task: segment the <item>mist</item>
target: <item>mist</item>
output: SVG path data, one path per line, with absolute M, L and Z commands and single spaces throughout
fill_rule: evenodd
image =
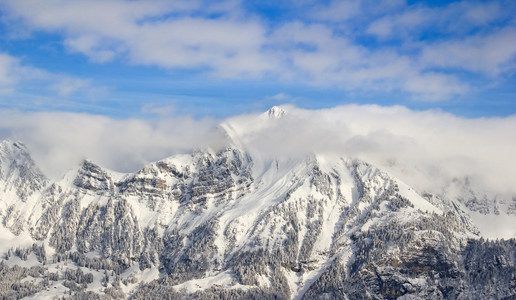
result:
M 235 116 L 224 120 L 206 119 L 194 119 L 190 117 L 157 117 L 151 120 L 135 119 L 118 120 L 96 115 L 55 112 L 35 113 L 5 112 L 1 114 L 0 127 L 3 137 L 22 142 L 27 146 L 36 162 L 48 176 L 58 177 L 86 158 L 104 167 L 121 172 L 135 172 L 148 163 L 180 153 L 189 153 L 196 149 L 220 149 L 229 145 L 229 141 L 219 124 L 230 124 L 245 147 L 261 155 L 271 157 L 279 156 L 300 157 L 311 153 L 330 154 L 361 159 L 391 173 L 407 183 L 422 191 L 436 192 L 454 179 L 467 179 L 480 190 L 492 195 L 512 195 L 516 193 L 516 161 L 513 157 L 516 152 L 516 117 L 468 119 L 439 111 L 415 111 L 399 106 L 392 107 L 349 105 L 319 110 L 307 110 L 288 105 L 282 107 L 287 114 L 279 119 L 269 119 L 264 113 Z
M 275 156 L 287 156 L 304 155 L 308 153 L 325 153 L 361 159 L 391 173 L 421 191 L 438 192 L 453 180 L 469 180 L 471 185 L 490 195 L 512 195 L 516 193 L 516 160 L 512 158 L 516 152 L 516 117 L 468 119 L 439 111 L 413 111 L 401 106 L 387 107 L 372 105 L 348 105 L 322 110 L 306 110 L 290 106 L 281 107 L 287 112 L 283 118 L 263 123 L 263 116 L 238 116 L 227 120 L 236 130 L 241 132 L 243 142 L 250 148 L 264 155 Z
M 87 159 L 106 168 L 120 172 L 135 172 L 148 163 L 179 153 L 190 153 L 193 149 L 216 148 L 223 147 L 223 133 L 217 128 L 215 120 L 206 118 L 200 120 L 196 120 L 190 117 L 162 117 L 150 120 L 134 119 L 127 119 L 119 120 L 97 115 L 56 112 L 33 113 L 5 112 L 0 115 L 0 126 L 3 130 L 3 137 L 16 141 L 20 141 L 26 145 L 37 164 L 46 175 L 56 179 L 61 177 L 65 172 L 79 164 L 82 160 Z

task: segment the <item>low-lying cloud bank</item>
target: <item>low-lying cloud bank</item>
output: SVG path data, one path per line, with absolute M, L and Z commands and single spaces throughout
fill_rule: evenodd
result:
M 196 120 L 189 117 L 166 118 L 153 120 L 130 119 L 118 120 L 96 115 L 54 112 L 34 113 L 5 112 L 0 114 L 1 137 L 23 142 L 27 146 L 36 162 L 48 176 L 59 178 L 65 172 L 79 163 L 84 159 L 88 159 L 98 164 L 116 171 L 125 172 L 134 172 L 147 163 L 158 160 L 179 153 L 185 153 L 197 148 L 214 147 L 221 147 L 222 134 L 216 127 L 215 121 L 210 119 Z
M 248 115 L 236 116 L 222 121 L 209 119 L 195 120 L 188 117 L 164 118 L 157 120 L 116 120 L 101 116 L 70 113 L 21 113 L 5 112 L 0 115 L 0 127 L 3 131 L 2 136 L 25 143 L 42 169 L 51 176 L 58 176 L 85 157 L 116 171 L 135 171 L 147 163 L 179 153 L 189 152 L 196 148 L 219 148 L 229 144 L 227 138 L 218 125 L 222 123 L 231 124 L 236 131 L 240 130 L 240 139 L 246 146 L 267 156 L 300 156 L 310 153 L 333 153 L 348 157 L 357 157 L 387 170 L 406 182 L 422 190 L 437 191 L 453 179 L 463 179 L 467 177 L 474 186 L 491 194 L 509 195 L 516 193 L 516 158 L 516 116 L 501 118 L 468 119 L 437 111 L 413 111 L 403 107 L 389 107 L 348 105 L 322 110 L 306 110 L 290 106 L 283 107 L 288 113 L 280 119 L 269 119 L 262 115 Z
M 249 123 L 244 116 L 235 117 L 229 122 L 249 128 L 257 128 L 254 132 L 243 137 L 244 143 L 250 147 L 266 154 L 279 155 L 301 155 L 308 152 L 323 153 L 330 153 L 362 159 L 392 173 L 409 184 L 423 190 L 435 192 L 454 179 L 463 180 L 467 177 L 472 185 L 491 194 L 501 194 L 506 195 L 516 193 L 516 160 L 512 158 L 516 152 L 516 117 L 468 119 L 439 111 L 413 111 L 401 106 L 392 107 L 348 105 L 328 109 L 312 111 L 291 107 L 283 107 L 288 112 L 283 118 L 270 122 L 265 126 L 259 122 Z

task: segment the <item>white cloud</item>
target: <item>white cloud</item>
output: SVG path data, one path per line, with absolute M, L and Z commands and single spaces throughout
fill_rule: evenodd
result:
M 242 142 L 250 149 L 270 158 L 279 156 L 302 157 L 311 153 L 323 153 L 347 157 L 356 157 L 386 170 L 420 190 L 438 192 L 454 179 L 468 178 L 475 187 L 492 195 L 515 195 L 516 161 L 511 159 L 516 151 L 516 116 L 501 118 L 468 119 L 437 111 L 412 111 L 403 107 L 391 107 L 347 105 L 324 110 L 305 110 L 290 106 L 282 107 L 288 112 L 283 118 L 276 120 L 249 115 L 235 116 L 223 121 L 230 123 Z M 119 171 L 136 171 L 148 162 L 159 160 L 177 153 L 187 153 L 197 148 L 219 149 L 228 144 L 225 136 L 217 127 L 219 121 L 207 119 L 197 120 L 187 117 L 164 117 L 153 120 L 128 119 L 116 120 L 101 116 L 70 113 L 19 113 L 5 110 L 0 116 L 0 126 L 4 136 L 24 142 L 33 153 L 36 160 L 46 172 L 55 177 L 79 163 L 81 159 L 88 158 L 101 165 Z
M 56 96 L 67 97 L 78 92 L 85 94 L 93 95 L 106 92 L 107 87 L 95 86 L 90 79 L 84 79 L 66 75 L 53 73 L 28 65 L 23 64 L 19 59 L 8 54 L 0 53 L 0 93 L 12 95 L 18 92 L 24 93 L 24 87 L 29 86 L 35 87 L 41 84 L 40 91 L 57 93 Z
M 281 92 L 271 96 L 265 98 L 268 99 L 278 101 L 288 101 L 293 99 L 291 95 Z
M 409 184 L 421 190 L 438 192 L 454 179 L 463 179 L 467 177 L 474 186 L 492 195 L 516 195 L 516 188 L 513 182 L 516 177 L 516 162 L 511 158 L 516 151 L 516 116 L 501 118 L 467 119 L 436 111 L 412 111 L 403 107 L 391 107 L 347 105 L 330 109 L 310 111 L 286 105 L 287 115 L 283 118 L 266 124 L 259 118 L 250 121 L 250 116 L 241 116 L 232 118 L 228 121 L 237 132 L 251 131 L 250 135 L 243 133 L 241 139 L 250 149 L 271 157 L 278 156 L 302 156 L 312 152 L 332 154 L 362 159 L 392 173 Z
M 13 57 L 3 54 L 0 53 L 0 86 L 5 86 L 12 85 L 16 80 L 12 73 L 13 73 L 13 69 L 17 67 L 18 63 Z
M 428 101 L 437 101 L 448 98 L 451 96 L 462 95 L 472 88 L 467 85 L 468 84 L 461 83 L 459 79 L 454 76 L 436 73 L 427 73 L 423 74 L 418 74 L 413 77 L 407 79 L 405 83 L 404 89 L 412 93 L 416 98 L 418 97 Z
M 189 117 L 163 118 L 159 120 L 148 121 L 135 119 L 119 120 L 111 119 L 103 116 L 72 113 L 22 113 L 10 111 L 5 111 L 0 114 L 0 128 L 5 129 L 10 139 L 23 141 L 32 153 L 36 161 L 46 173 L 53 177 L 59 177 L 67 170 L 77 165 L 81 160 L 86 158 L 104 166 L 119 171 L 136 171 L 146 163 L 164 158 L 176 153 L 188 152 L 195 148 L 214 147 L 219 147 L 223 141 L 221 133 L 216 129 L 213 120 L 205 119 L 196 121 Z
M 510 13 L 511 7 L 503 8 L 497 1 L 489 2 L 453 2 L 445 6 L 429 7 L 418 4 L 401 6 L 398 10 L 384 15 L 377 19 L 373 19 L 365 31 L 366 33 L 374 35 L 382 39 L 401 39 L 418 40 L 422 31 L 429 30 L 434 34 L 446 35 L 443 38 L 457 38 L 453 35 L 463 35 L 474 29 L 483 29 L 485 32 L 489 25 L 511 17 Z
M 351 40 L 345 37 L 337 35 L 327 26 L 319 24 L 306 25 L 300 22 L 293 22 L 284 25 L 275 30 L 268 41 L 278 48 L 275 54 L 282 63 L 283 70 L 289 70 L 283 73 L 284 78 L 292 80 L 301 78 L 305 81 L 319 86 L 332 86 L 336 85 L 345 90 L 402 91 L 412 95 L 418 100 L 433 101 L 446 100 L 452 97 L 466 94 L 470 89 L 467 83 L 462 82 L 459 77 L 436 72 L 429 72 L 425 71 L 425 65 L 412 56 L 400 54 L 393 49 L 370 49 L 356 44 Z
M 73 51 L 78 52 L 85 54 L 90 57 L 92 61 L 101 63 L 111 61 L 117 56 L 117 52 L 123 52 L 124 48 L 120 46 L 115 50 L 108 49 L 104 48 L 107 44 L 114 44 L 108 41 L 104 41 L 94 35 L 83 35 L 78 37 L 68 38 L 64 41 L 65 46 Z
M 394 30 L 394 25 L 392 21 L 386 18 L 381 18 L 372 23 L 368 28 L 366 32 L 370 34 L 376 35 L 377 37 L 384 38 L 392 35 Z
M 43 70 L 28 66 L 22 64 L 19 59 L 10 55 L 0 52 L 0 87 L 7 88 L 13 91 L 15 86 L 22 81 L 39 80 L 43 79 L 49 74 Z
M 332 1 L 326 6 L 319 6 L 311 9 L 309 15 L 313 18 L 317 20 L 330 21 L 341 21 L 349 19 L 355 16 L 361 12 L 360 7 L 361 1 L 357 0 L 347 0 L 343 1 Z
M 414 31 L 420 30 L 422 26 L 429 23 L 433 18 L 427 9 L 413 9 L 415 10 L 406 11 L 398 15 L 389 15 L 376 20 L 371 23 L 365 32 L 367 33 L 375 35 L 383 39 L 395 37 L 399 38 L 409 34 Z
M 57 91 L 59 95 L 66 97 L 73 93 L 82 89 L 86 89 L 90 87 L 91 87 L 91 80 L 87 80 L 81 79 L 76 78 L 64 77 L 53 85 L 52 86 L 53 89 Z
M 171 105 L 164 105 L 157 103 L 152 103 L 152 102 L 146 104 L 142 106 L 142 110 L 141 108 L 142 113 L 147 114 L 154 115 L 160 117 L 168 117 L 172 116 L 175 111 L 175 107 Z
M 122 1 L 118 0 L 81 2 L 75 1 L 54 0 L 46 2 L 34 1 L 4 1 L 5 5 L 12 15 L 22 18 L 33 28 L 51 31 L 62 31 L 66 34 L 64 44 L 72 51 L 83 53 L 96 62 L 107 62 L 118 56 L 127 57 L 134 64 L 152 65 L 169 68 L 216 68 L 215 73 L 224 74 L 227 67 L 234 66 L 232 77 L 253 72 L 253 68 L 263 73 L 267 65 L 266 60 L 257 53 L 263 42 L 265 30 L 258 22 L 244 18 L 234 18 L 232 13 L 236 3 L 228 2 L 206 4 L 196 1 Z M 224 18 L 211 19 L 202 14 L 219 13 L 225 14 Z M 243 55 L 247 64 L 238 63 Z M 252 59 L 258 60 L 253 65 Z
M 476 72 L 484 73 L 490 76 L 496 76 L 505 73 L 515 72 L 516 66 L 516 28 L 509 28 L 497 32 L 485 35 L 479 35 L 460 40 L 441 42 L 425 46 L 422 51 L 421 60 L 424 64 L 433 67 L 456 68 Z
M 126 40 L 126 46 L 130 49 L 129 58 L 134 64 L 142 64 L 155 65 L 170 68 L 204 68 L 211 69 L 213 73 L 233 78 L 243 74 L 253 73 L 257 72 L 261 74 L 271 68 L 271 64 L 258 51 L 264 39 L 264 29 L 257 24 L 230 20 L 214 20 L 194 18 L 183 18 L 183 19 L 154 24 L 144 24 L 135 31 L 134 36 Z

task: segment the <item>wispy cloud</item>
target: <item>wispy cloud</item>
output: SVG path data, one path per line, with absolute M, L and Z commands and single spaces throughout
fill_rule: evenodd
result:
M 326 5 L 315 6 L 314 8 L 310 10 L 309 16 L 315 20 L 328 21 L 335 21 L 340 22 L 351 18 L 356 16 L 361 13 L 361 0 L 350 0 L 348 1 L 331 1 Z
M 95 86 L 90 79 L 84 79 L 64 74 L 58 74 L 49 72 L 45 70 L 24 64 L 17 58 L 4 53 L 0 53 L 0 93 L 9 96 L 14 96 L 18 93 L 24 93 L 28 86 L 33 90 L 37 88 L 42 99 L 41 92 L 47 96 L 66 97 L 79 92 L 93 96 L 96 94 L 107 92 L 107 87 Z
M 419 4 L 401 6 L 395 11 L 375 19 L 369 23 L 365 32 L 376 36 L 381 39 L 402 39 L 417 40 L 421 38 L 424 33 L 432 32 L 433 38 L 452 38 L 463 35 L 467 35 L 472 31 L 480 29 L 484 31 L 497 27 L 497 23 L 502 23 L 511 17 L 511 10 L 512 4 L 495 1 L 489 2 L 464 1 L 460 2 L 452 2 L 445 6 L 429 7 Z
M 516 69 L 516 27 L 514 28 L 508 28 L 489 34 L 481 34 L 458 40 L 439 42 L 427 45 L 422 48 L 421 60 L 425 65 L 450 69 L 457 69 L 481 73 L 494 77 L 503 74 L 508 74 L 513 73 Z
M 171 105 L 164 105 L 157 103 L 150 102 L 150 103 L 145 104 L 141 109 L 144 114 L 154 115 L 160 117 L 169 117 L 173 115 L 175 111 L 175 107 Z
M 288 94 L 281 92 L 274 95 L 266 97 L 266 99 L 271 100 L 280 101 L 282 102 L 289 101 L 293 100 L 293 97 Z
M 11 86 L 17 81 L 13 73 L 14 70 L 17 66 L 18 62 L 14 58 L 4 54 L 0 54 L 0 95 L 11 91 Z
M 86 80 L 82 79 L 72 78 L 65 77 L 54 84 L 52 87 L 54 89 L 58 92 L 59 95 L 64 96 L 68 96 L 73 93 L 82 89 L 86 89 L 91 87 L 91 80 Z

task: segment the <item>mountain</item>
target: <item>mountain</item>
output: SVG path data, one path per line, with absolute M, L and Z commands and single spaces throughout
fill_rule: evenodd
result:
M 46 178 L 35 164 L 27 150 L 21 143 L 5 140 L 0 145 L 0 211 L 3 260 L 0 264 L 0 293 L 5 299 L 68 297 L 75 299 L 383 299 L 514 299 L 516 295 L 516 240 L 485 240 L 470 215 L 471 211 L 488 214 L 495 211 L 510 218 L 514 199 L 498 199 L 494 202 L 483 197 L 465 182 L 454 182 L 441 193 L 431 194 L 417 191 L 400 180 L 364 161 L 334 154 L 314 154 L 292 157 L 263 155 L 246 145 L 246 134 L 256 128 L 289 116 L 284 110 L 275 107 L 244 127 L 229 122 L 221 125 L 231 143 L 226 149 L 204 149 L 170 157 L 147 165 L 137 172 L 124 174 L 111 171 L 86 160 L 56 181 Z

